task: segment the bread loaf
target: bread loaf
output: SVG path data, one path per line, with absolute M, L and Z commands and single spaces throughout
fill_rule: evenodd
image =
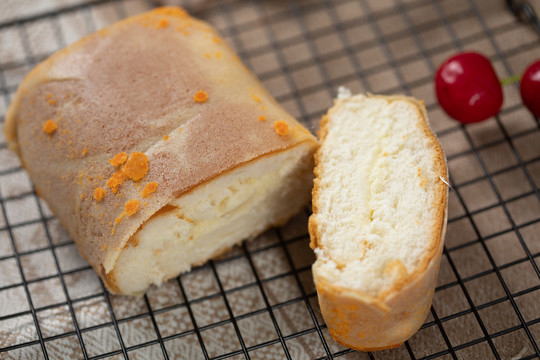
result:
M 152 284 L 158 284 L 226 251 L 244 239 L 256 236 L 271 226 L 281 224 L 309 202 L 313 176 L 312 154 L 317 145 L 316 139 L 275 101 L 211 26 L 193 18 L 180 8 L 166 7 L 127 19 L 97 32 L 58 52 L 38 65 L 21 83 L 8 110 L 4 129 L 10 148 L 16 151 L 39 193 L 62 223 L 78 246 L 81 253 L 94 268 L 110 291 L 123 294 L 140 295 Z
M 359 350 L 370 351 L 397 347 L 414 334 L 425 320 L 430 308 L 440 262 L 446 223 L 447 205 L 447 173 L 445 157 L 437 139 L 429 128 L 423 105 L 411 98 L 392 96 L 351 96 L 343 93 L 321 121 L 320 132 L 321 146 L 315 154 L 315 183 L 313 191 L 313 214 L 309 220 L 310 243 L 317 257 L 312 269 L 321 310 L 331 335 L 342 345 Z

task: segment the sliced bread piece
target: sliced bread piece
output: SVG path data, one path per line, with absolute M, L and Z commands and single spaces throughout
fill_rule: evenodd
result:
M 82 255 L 96 271 L 111 292 L 129 295 L 141 295 L 153 284 L 159 284 L 226 251 L 246 238 L 253 238 L 271 226 L 282 224 L 309 202 L 313 181 L 313 153 L 318 144 L 314 136 L 280 106 L 214 29 L 208 24 L 192 17 L 180 8 L 164 7 L 123 20 L 86 37 L 51 56 L 33 69 L 19 86 L 6 114 L 4 130 L 8 146 L 16 151 L 40 195 L 63 224 Z
M 393 96 L 352 96 L 342 93 L 334 105 L 322 119 L 320 129 L 321 146 L 315 156 L 315 185 L 313 191 L 313 214 L 309 220 L 310 244 L 318 257 L 312 269 L 322 313 L 331 334 L 337 342 L 351 348 L 368 351 L 397 347 L 414 334 L 425 320 L 430 308 L 439 267 L 446 225 L 448 188 L 446 160 L 439 142 L 429 127 L 424 106 L 412 98 Z

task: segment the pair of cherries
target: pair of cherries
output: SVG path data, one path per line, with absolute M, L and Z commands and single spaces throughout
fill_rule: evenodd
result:
M 435 76 L 435 82 L 436 94 L 440 105 L 449 116 L 465 124 L 483 121 L 497 114 L 502 106 L 503 100 L 502 87 L 490 62 L 485 56 L 474 52 L 464 52 L 451 57 L 440 66 Z M 532 113 L 536 117 L 540 117 L 540 59 L 527 68 L 520 81 L 520 92 L 523 103 Z

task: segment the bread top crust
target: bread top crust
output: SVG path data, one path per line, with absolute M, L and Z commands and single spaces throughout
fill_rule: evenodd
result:
M 211 26 L 191 17 L 180 8 L 165 7 L 127 19 L 90 35 L 54 54 L 34 68 L 20 85 L 7 113 L 4 131 L 10 148 L 16 151 L 32 179 L 38 192 L 48 203 L 78 245 L 83 256 L 103 275 L 111 271 L 123 247 L 144 221 L 175 198 L 198 185 L 240 165 L 274 152 L 285 150 L 306 141 L 316 146 L 317 140 L 281 107 L 248 70 Z M 147 171 L 140 156 L 132 162 L 141 168 L 137 175 L 126 176 L 126 164 L 114 166 L 108 161 L 121 152 L 131 155 L 140 151 L 147 159 Z M 120 168 L 119 183 L 116 194 L 106 184 Z M 143 198 L 143 190 L 148 183 L 157 183 L 156 191 Z M 44 131 L 44 123 L 51 119 L 58 127 L 49 134 Z M 98 202 L 94 196 L 97 187 L 106 190 L 103 199 Z M 276 130 L 274 124 L 281 120 L 280 127 L 281 136 Z
M 448 189 L 448 174 L 445 155 L 439 142 L 429 125 L 425 106 L 414 98 L 402 96 L 388 96 L 367 94 L 367 98 L 373 98 L 382 99 L 390 103 L 398 101 L 404 101 L 413 106 L 422 122 L 421 131 L 429 140 L 437 171 L 441 181 L 437 183 L 434 190 L 435 194 L 434 208 L 435 214 L 433 223 L 430 225 L 431 239 L 423 256 L 419 260 L 417 266 L 411 271 L 406 271 L 402 266 L 395 266 L 393 270 L 399 273 L 390 287 L 382 291 L 376 296 L 365 293 L 360 290 L 336 285 L 319 267 L 324 259 L 318 258 L 313 268 L 315 280 L 318 288 L 325 288 L 334 294 L 342 294 L 343 296 L 356 298 L 366 303 L 370 303 L 386 313 L 389 309 L 385 303 L 403 288 L 411 285 L 420 280 L 430 267 L 438 268 L 438 264 L 433 264 L 433 260 L 437 258 L 442 250 L 446 225 Z M 318 248 L 324 250 L 324 246 L 318 241 L 321 237 L 316 218 L 320 205 L 319 198 L 320 189 L 318 178 L 322 175 L 321 148 L 315 154 L 315 167 L 314 172 L 316 177 L 312 194 L 312 203 L 314 216 L 310 217 L 309 226 L 309 231 L 311 239 L 310 245 L 312 249 Z M 322 117 L 318 134 L 321 144 L 323 144 L 328 134 L 329 128 L 329 122 L 334 113 L 346 102 L 352 98 L 336 99 L 332 108 Z

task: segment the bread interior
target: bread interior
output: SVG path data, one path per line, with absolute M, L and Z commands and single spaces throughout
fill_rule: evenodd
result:
M 356 96 L 346 100 L 328 115 L 326 127 L 327 133 L 318 155 L 319 188 L 316 204 L 318 209 L 315 219 L 318 239 L 316 276 L 323 276 L 334 285 L 359 290 L 368 295 L 377 296 L 414 272 L 432 249 L 440 235 L 440 229 L 436 226 L 438 206 L 434 189 L 441 180 L 437 174 L 433 137 L 425 134 L 429 131 L 417 106 L 411 101 L 403 99 L 390 101 L 384 98 Z
M 202 264 L 210 258 L 221 254 L 244 239 L 256 236 L 271 226 L 281 224 L 297 212 L 309 202 L 313 181 L 313 142 L 304 142 L 290 149 L 267 155 L 236 168 L 196 187 L 165 206 L 142 225 L 123 250 L 112 272 L 107 278 L 112 280 L 112 287 L 126 294 L 141 294 L 152 284 L 160 284 L 164 281 L 188 270 L 193 266 Z

